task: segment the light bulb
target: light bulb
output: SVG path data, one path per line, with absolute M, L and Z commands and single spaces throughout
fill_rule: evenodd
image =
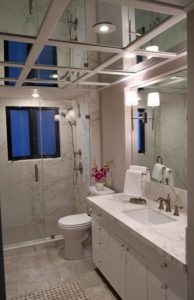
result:
M 153 93 L 149 93 L 148 96 L 147 102 L 147 106 L 154 107 L 160 106 L 160 96 L 158 92 L 151 92 Z

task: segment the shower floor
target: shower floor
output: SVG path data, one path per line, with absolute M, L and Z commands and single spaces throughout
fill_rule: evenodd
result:
M 103 299 L 108 300 L 112 300 L 117 299 L 95 271 L 92 262 L 90 250 L 88 246 L 85 253 L 86 257 L 81 260 L 67 260 L 63 258 L 63 246 L 62 241 L 51 241 L 53 242 L 19 248 L 11 250 L 6 250 L 4 253 L 5 267 L 6 282 L 7 300 L 13 299 L 17 297 L 21 297 L 21 299 L 30 299 L 28 298 L 22 298 L 23 295 L 28 295 L 34 292 L 39 292 L 57 288 L 72 282 L 78 282 L 90 300 L 99 300 Z

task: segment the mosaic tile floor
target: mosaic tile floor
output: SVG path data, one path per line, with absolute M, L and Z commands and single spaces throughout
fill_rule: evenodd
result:
M 78 300 L 76 299 L 83 300 L 89 300 L 89 298 L 86 294 L 86 293 L 80 285 L 78 281 L 73 281 L 75 282 L 67 283 L 62 286 L 45 290 L 40 291 L 36 291 L 30 294 L 12 298 L 12 300 Z

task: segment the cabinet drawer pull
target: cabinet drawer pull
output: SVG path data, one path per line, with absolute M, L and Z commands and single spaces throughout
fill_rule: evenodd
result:
M 161 289 L 165 290 L 169 289 L 168 288 L 167 284 L 163 283 L 162 285 L 161 283 Z
M 162 263 L 161 266 L 162 269 L 166 269 L 168 267 L 167 263 Z

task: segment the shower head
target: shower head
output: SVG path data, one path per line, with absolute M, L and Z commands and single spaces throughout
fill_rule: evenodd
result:
M 76 125 L 76 120 L 75 113 L 72 107 L 68 108 L 65 112 L 60 112 L 60 116 L 64 117 L 68 122 L 71 126 L 74 125 Z

